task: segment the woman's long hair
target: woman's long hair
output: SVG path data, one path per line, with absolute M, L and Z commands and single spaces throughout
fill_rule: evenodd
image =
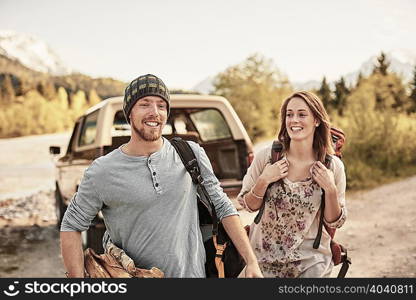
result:
M 313 93 L 305 91 L 299 91 L 301 92 L 296 92 L 287 98 L 282 105 L 280 110 L 281 116 L 281 126 L 278 135 L 278 140 L 283 143 L 285 151 L 289 150 L 290 144 L 290 138 L 286 126 L 286 112 L 289 101 L 296 97 L 303 99 L 311 111 L 315 119 L 319 121 L 319 126 L 315 128 L 313 143 L 313 152 L 317 155 L 317 159 L 323 163 L 325 162 L 325 158 L 327 154 L 334 154 L 334 148 L 333 150 L 330 130 L 331 126 L 328 115 L 321 100 Z

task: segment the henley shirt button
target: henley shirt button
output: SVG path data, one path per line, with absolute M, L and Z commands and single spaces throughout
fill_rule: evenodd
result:
M 149 159 L 148 161 L 149 165 L 151 163 L 151 159 Z
M 156 174 L 156 172 L 153 172 L 153 176 L 157 175 Z
M 155 187 L 158 187 L 159 184 L 157 183 L 155 183 Z

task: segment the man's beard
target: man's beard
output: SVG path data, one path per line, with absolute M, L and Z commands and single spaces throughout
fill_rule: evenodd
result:
M 135 133 L 143 140 L 147 142 L 151 142 L 156 141 L 161 137 L 162 127 L 160 127 L 158 131 L 153 131 L 150 133 L 145 131 L 144 127 L 141 129 L 137 128 L 133 121 L 132 123 L 132 127 Z

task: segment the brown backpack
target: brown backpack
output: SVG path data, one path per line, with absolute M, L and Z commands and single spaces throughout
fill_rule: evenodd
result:
M 331 237 L 331 245 L 332 258 L 334 265 L 342 264 L 341 268 L 338 275 L 338 278 L 344 278 L 351 263 L 350 257 L 348 257 L 346 248 L 334 240 L 334 237 L 336 229 L 330 228 L 323 222 L 325 203 L 325 193 L 322 189 L 321 204 L 321 209 L 318 232 L 312 248 L 317 249 L 319 246 L 322 234 L 322 228 L 324 227 Z M 341 149 L 345 142 L 345 133 L 340 129 L 331 127 L 331 134 L 335 155 L 342 159 L 342 154 Z M 279 141 L 274 141 L 271 150 L 271 163 L 274 163 L 279 160 L 283 149 L 283 144 Z M 254 220 L 254 224 L 258 224 L 263 214 L 265 205 L 264 199 L 257 215 Z M 328 156 L 325 159 L 325 166 L 329 168 L 332 157 Z

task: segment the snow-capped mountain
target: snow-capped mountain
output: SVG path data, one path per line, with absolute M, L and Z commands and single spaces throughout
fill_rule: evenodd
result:
M 302 82 L 292 82 L 293 89 L 298 91 L 303 90 L 309 91 L 314 89 L 317 90 L 319 89 L 321 85 L 321 81 L 313 80 L 308 80 L 310 81 Z
M 73 72 L 69 67 L 65 65 L 55 52 L 42 40 L 34 36 L 7 30 L 0 30 L 0 54 L 12 59 L 15 59 L 28 68 L 53 75 L 67 75 Z
M 413 79 L 416 62 L 416 50 L 402 49 L 398 49 L 385 53 L 387 61 L 390 62 L 389 71 L 397 74 L 401 76 L 405 82 L 409 82 Z M 379 53 L 374 55 L 364 62 L 357 71 L 342 75 L 348 87 L 349 86 L 354 86 L 360 72 L 363 76 L 367 76 L 371 74 L 377 62 L 377 57 L 381 54 Z M 292 84 L 295 90 L 306 90 L 319 89 L 321 84 L 322 78 L 312 80 L 305 82 L 300 82 L 294 81 Z M 207 93 L 207 91 L 212 91 L 213 87 L 213 81 L 214 77 L 210 76 L 202 81 L 193 88 L 195 90 L 202 93 Z M 327 81 L 331 88 L 334 88 L 335 82 Z M 337 79 L 339 80 L 341 76 Z
M 194 90 L 202 94 L 207 94 L 211 93 L 214 89 L 213 82 L 215 77 L 214 76 L 210 76 L 200 82 L 191 89 Z
M 416 51 L 411 50 L 407 49 L 399 49 L 384 53 L 386 54 L 386 59 L 390 64 L 388 71 L 393 72 L 401 76 L 404 81 L 407 82 L 412 81 L 414 69 L 416 65 Z M 343 75 L 347 85 L 353 85 L 355 84 L 359 74 L 361 72 L 363 76 L 367 76 L 371 74 L 374 68 L 378 61 L 377 62 L 378 54 L 371 57 L 366 61 L 362 64 L 358 71 L 353 72 Z

